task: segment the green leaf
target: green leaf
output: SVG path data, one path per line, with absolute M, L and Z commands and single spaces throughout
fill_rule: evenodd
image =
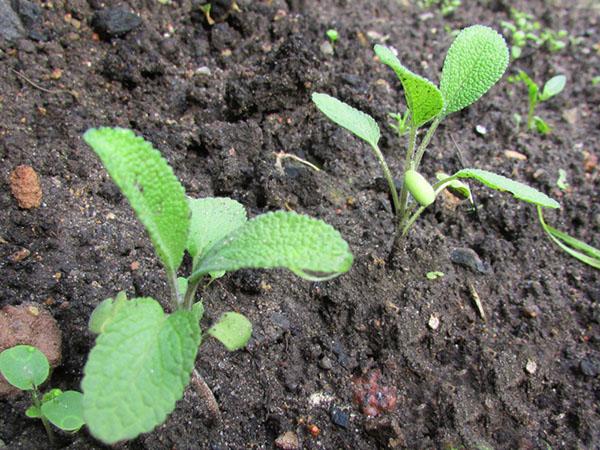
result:
M 600 269 L 600 250 L 581 241 L 549 225 L 547 225 L 543 217 L 542 210 L 538 205 L 538 216 L 543 229 L 554 243 L 558 245 L 561 249 L 571 256 L 588 265 L 596 269 Z
M 445 275 L 443 272 L 437 271 L 431 271 L 426 273 L 426 278 L 429 280 L 435 280 L 435 279 L 443 277 Z
M 137 136 L 130 130 L 119 128 L 99 128 L 88 130 L 84 135 L 84 139 L 94 150 L 110 175 L 130 203 L 138 218 L 144 225 L 159 257 L 169 272 L 175 273 L 182 260 L 187 239 L 189 224 L 189 210 L 183 187 L 175 176 L 172 169 L 158 151 L 148 142 Z
M 528 90 L 528 95 L 530 104 L 534 108 L 537 103 L 538 99 L 539 88 L 537 84 L 530 78 L 526 72 L 519 70 L 519 77 L 523 82 L 526 86 Z
M 209 272 L 223 270 L 227 272 L 244 268 L 287 268 L 299 276 L 314 281 L 320 281 L 332 278 L 348 271 L 352 264 L 353 258 L 348 245 L 334 228 L 322 221 L 291 212 L 278 211 L 261 215 L 249 221 L 226 239 L 214 246 L 200 263 L 197 270 L 190 278 L 196 278 Z
M 61 395 L 64 392 L 60 389 L 58 388 L 54 388 L 42 395 L 42 403 L 44 403 L 54 399 L 55 398 Z
M 197 319 L 197 322 L 201 320 L 204 314 L 204 308 L 202 300 L 197 302 L 192 305 L 192 311 L 195 315 Z
M 380 136 L 380 131 L 378 126 L 374 119 L 366 113 L 362 112 L 339 100 L 326 94 L 318 93 L 313 93 L 311 97 L 317 108 L 331 120 L 365 141 L 373 147 L 377 147 Z
M 83 416 L 82 402 L 83 396 L 80 392 L 74 391 L 65 391 L 58 396 L 47 402 L 42 405 L 41 411 L 46 418 L 55 426 L 65 431 L 78 431 L 85 423 Z
M 551 208 L 559 208 L 560 206 L 557 202 L 543 193 L 529 186 L 494 173 L 479 169 L 468 168 L 461 170 L 452 176 L 459 178 L 468 178 L 475 179 L 494 190 L 510 192 L 515 198 L 544 207 Z
M 447 188 L 452 192 L 467 199 L 472 203 L 473 202 L 472 195 L 470 188 L 467 184 L 459 180 L 456 179 L 449 182 Z M 437 172 L 436 177 L 438 181 L 442 181 L 450 177 L 445 172 Z
M 468 106 L 477 100 L 489 90 L 502 76 L 508 64 L 509 58 L 507 46 L 502 36 L 492 29 L 481 25 L 474 25 L 461 31 L 451 46 L 446 57 L 442 71 L 440 87 L 444 100 L 444 115 L 458 111 Z
M 543 88 L 543 90 L 540 96 L 540 100 L 544 101 L 560 93 L 564 88 L 566 84 L 566 77 L 563 75 L 557 75 L 546 82 Z
M 230 351 L 234 351 L 242 348 L 246 345 L 250 338 L 252 333 L 252 324 L 244 315 L 233 312 L 227 312 L 220 317 L 218 321 L 207 330 L 207 333 L 218 340 Z
M 91 433 L 103 442 L 111 444 L 121 440 L 131 439 L 142 433 L 150 431 L 165 420 L 167 416 L 175 407 L 175 402 L 181 398 L 189 379 L 200 342 L 200 330 L 195 312 L 181 310 L 166 316 L 159 303 L 151 298 L 136 298 L 126 302 L 115 317 L 98 337 L 85 366 L 82 384 L 84 417 Z
M 49 364 L 47 358 L 41 351 L 34 347 L 27 345 L 18 345 L 0 352 L 0 372 L 9 383 L 21 390 L 33 390 L 42 384 L 47 378 L 49 374 Z
M 40 408 L 36 407 L 35 405 L 31 405 L 26 409 L 25 414 L 27 417 L 32 418 L 41 418 L 42 414 Z
M 205 255 L 212 246 L 238 228 L 245 224 L 247 220 L 246 210 L 240 203 L 229 198 L 215 198 L 193 199 L 188 199 L 191 212 L 191 220 L 187 248 L 195 263 Z
M 567 174 L 565 170 L 563 169 L 559 169 L 558 172 L 559 173 L 558 178 L 556 182 L 557 187 L 563 191 L 567 191 L 569 187 L 569 183 L 567 181 Z
M 534 116 L 533 118 L 533 122 L 535 126 L 537 131 L 541 134 L 548 134 L 552 130 L 551 126 L 540 117 L 538 116 Z
M 96 334 L 102 333 L 107 325 L 112 321 L 120 309 L 127 301 L 126 292 L 122 291 L 117 294 L 116 299 L 109 298 L 104 300 L 99 304 L 96 307 L 92 313 L 89 320 L 88 327 L 90 331 Z
M 402 83 L 408 108 L 412 115 L 412 119 L 415 126 L 420 127 L 436 116 L 442 111 L 443 105 L 442 95 L 438 88 L 430 81 L 412 72 L 402 65 L 398 59 L 390 49 L 381 45 L 375 45 L 374 50 L 381 62 L 392 68 Z

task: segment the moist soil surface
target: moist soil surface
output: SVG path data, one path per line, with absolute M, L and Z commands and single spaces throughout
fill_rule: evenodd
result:
M 406 1 L 239 0 L 239 11 L 226 12 L 216 1 L 210 26 L 196 2 L 61 0 L 40 2 L 12 1 L 23 25 L 16 38 L 0 39 L 0 307 L 32 301 L 48 308 L 64 333 L 62 363 L 51 375 L 50 386 L 79 390 L 84 363 L 95 340 L 86 324 L 96 304 L 124 289 L 128 295 L 167 299 L 169 286 L 141 224 L 81 136 L 87 128 L 104 125 L 131 128 L 155 144 L 175 170 L 190 196 L 229 196 L 243 203 L 250 216 L 283 208 L 323 219 L 340 231 L 356 256 L 352 269 L 335 280 L 317 283 L 301 280 L 285 270 L 242 270 L 219 279 L 201 293 L 206 307 L 203 328 L 229 309 L 244 313 L 255 326 L 248 348 L 230 354 L 213 339 L 203 343 L 195 364 L 220 404 L 222 420 L 217 424 L 190 387 L 164 424 L 132 441 L 116 446 L 125 449 L 221 449 L 276 448 L 338 449 L 410 448 L 589 449 L 600 448 L 600 287 L 598 272 L 561 252 L 543 233 L 534 207 L 472 183 L 476 209 L 448 193 L 427 209 L 398 250 L 391 254 L 394 226 L 389 197 L 375 158 L 363 143 L 327 120 L 310 101 L 312 91 L 327 92 L 372 115 L 382 125 L 381 147 L 394 174 L 401 171 L 405 141 L 389 125 L 388 112 L 404 112 L 404 97 L 394 73 L 375 59 L 372 48 L 377 42 L 395 47 L 404 65 L 436 82 L 454 31 L 478 22 L 501 30 L 501 20 L 509 20 L 511 1 L 464 1 L 450 16 Z M 539 106 L 538 112 L 554 129 L 546 136 L 516 128 L 513 114 L 527 112 L 526 88 L 503 79 L 476 104 L 444 120 L 430 146 L 421 171 L 431 180 L 439 170 L 451 173 L 463 167 L 481 167 L 527 183 L 560 201 L 562 209 L 545 213 L 550 224 L 593 245 L 600 246 L 600 210 L 597 159 L 600 142 L 600 87 L 591 81 L 600 74 L 599 9 L 592 1 L 558 2 L 530 1 L 512 4 L 537 16 L 544 28 L 568 30 L 567 47 L 555 53 L 530 45 L 509 65 L 508 76 L 522 69 L 539 82 L 561 72 L 569 79 L 564 92 Z M 27 397 L 0 400 L 0 438 L 8 448 L 50 448 L 41 423 L 25 417 Z M 9 188 L 10 172 L 22 164 L 31 165 L 40 177 L 43 195 L 38 208 L 21 209 Z M 75 435 L 59 434 L 59 447 L 76 449 L 105 448 L 84 430 Z M 114 7 L 136 14 L 116 24 L 100 20 Z M 371 418 L 364 402 L 369 393 L 388 406 Z M 318 172 L 290 158 L 276 159 L 279 152 L 291 153 L 320 167 Z M 455 263 L 457 251 L 481 261 L 470 267 Z M 334 27 L 341 38 L 329 49 L 324 31 Z M 557 188 L 558 169 L 566 170 L 568 189 Z M 286 432 L 299 443 L 275 441 Z M 440 279 L 425 278 L 430 271 L 444 272 Z

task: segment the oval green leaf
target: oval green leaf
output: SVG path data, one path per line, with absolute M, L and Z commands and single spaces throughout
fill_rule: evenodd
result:
M 188 236 L 189 220 L 189 210 L 183 187 L 174 174 L 172 169 L 158 151 L 149 143 L 129 130 L 120 128 L 99 128 L 88 130 L 84 135 L 84 139 L 92 148 L 99 157 L 109 174 L 130 203 L 138 218 L 146 228 L 157 254 L 169 272 L 174 273 L 181 263 Z
M 428 206 L 435 201 L 436 195 L 432 186 L 426 179 L 425 177 L 415 170 L 409 169 L 404 173 L 404 182 L 407 189 L 416 201 L 422 206 Z
M 458 111 L 468 106 L 477 100 L 489 90 L 501 77 L 506 69 L 509 59 L 508 49 L 503 37 L 493 29 L 480 25 L 475 25 L 462 30 L 458 35 L 447 53 L 442 72 L 440 87 L 444 100 L 444 115 Z
M 278 211 L 261 215 L 249 221 L 242 227 L 213 247 L 199 264 L 196 272 L 190 277 L 195 279 L 209 272 L 223 270 L 227 272 L 244 268 L 287 268 L 299 276 L 309 280 L 318 281 L 329 279 L 348 271 L 352 264 L 353 258 L 348 246 L 337 230 L 324 222 L 307 216 L 289 212 Z
M 65 391 L 56 397 L 44 403 L 41 408 L 43 415 L 54 425 L 62 430 L 71 432 L 79 430 L 84 424 L 82 402 L 83 395 L 79 392 L 75 391 Z
M 454 176 L 458 178 L 467 178 L 474 179 L 495 190 L 510 192 L 516 198 L 540 206 L 550 208 L 560 208 L 560 204 L 545 194 L 529 186 L 494 173 L 485 170 L 468 168 L 457 172 Z
M 418 127 L 422 126 L 440 113 L 443 107 L 443 100 L 442 95 L 438 88 L 430 81 L 412 72 L 402 65 L 394 53 L 387 47 L 380 45 L 375 45 L 374 50 L 381 62 L 392 68 L 402 83 L 408 108 L 411 112 L 413 124 Z
M 234 312 L 227 312 L 222 315 L 217 322 L 208 329 L 207 333 L 218 340 L 230 351 L 234 351 L 245 347 L 251 336 L 252 332 L 252 324 L 244 315 Z
M 313 93 L 311 97 L 317 108 L 331 120 L 365 141 L 373 147 L 377 147 L 380 136 L 380 130 L 377 124 L 373 118 L 367 114 L 331 96 L 321 93 Z
M 566 77 L 563 75 L 557 75 L 546 82 L 543 88 L 542 94 L 540 95 L 540 99 L 543 101 L 547 100 L 552 97 L 562 92 L 566 84 Z
M 27 345 L 17 345 L 0 353 L 0 372 L 9 383 L 21 390 L 32 390 L 40 386 L 47 378 L 49 374 L 49 364 L 47 358 L 41 351 L 34 347 Z
M 149 431 L 164 421 L 182 395 L 188 383 L 200 342 L 200 331 L 197 316 L 193 311 L 179 311 L 166 316 L 159 303 L 151 298 L 136 298 L 126 302 L 98 337 L 84 368 L 84 377 L 82 381 L 84 419 L 91 433 L 100 440 L 109 444 L 132 438 Z

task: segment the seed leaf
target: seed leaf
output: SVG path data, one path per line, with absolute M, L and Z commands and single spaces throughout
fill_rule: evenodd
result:
M 116 299 L 109 298 L 104 300 L 96 306 L 90 317 L 88 325 L 89 330 L 96 334 L 102 333 L 107 325 L 113 320 L 122 306 L 126 304 L 127 300 L 126 292 L 122 291 L 117 294 Z
M 458 178 L 468 178 L 475 179 L 494 190 L 510 192 L 515 198 L 544 207 L 551 208 L 559 208 L 560 206 L 557 202 L 543 193 L 525 184 L 512 180 L 500 175 L 487 171 L 479 169 L 468 168 L 459 171 L 454 176 Z
M 21 390 L 32 390 L 38 387 L 46 380 L 49 374 L 49 364 L 46 356 L 41 351 L 34 347 L 27 345 L 18 345 L 0 352 L 0 372 L 9 383 Z
M 368 143 L 373 147 L 377 147 L 380 136 L 380 130 L 377 124 L 373 118 L 367 114 L 354 108 L 347 104 L 329 95 L 320 93 L 313 93 L 311 98 L 319 110 L 335 123 L 341 126 Z
M 159 257 L 169 272 L 174 273 L 181 263 L 188 235 L 189 221 L 189 210 L 183 187 L 177 179 L 168 163 L 150 143 L 137 136 L 130 130 L 119 128 L 100 128 L 88 130 L 84 135 L 84 139 L 93 149 L 118 187 L 129 201 L 138 218 L 144 225 Z
M 187 249 L 195 262 L 203 257 L 212 246 L 232 232 L 247 222 L 246 209 L 237 201 L 227 198 L 204 198 L 202 199 L 188 199 L 191 211 L 191 220 L 188 240 Z
M 402 83 L 408 108 L 412 115 L 412 120 L 415 126 L 420 127 L 439 114 L 443 107 L 443 102 L 442 95 L 438 88 L 430 81 L 412 72 L 402 65 L 394 53 L 387 47 L 380 45 L 375 45 L 374 50 L 381 62 L 392 68 Z
M 44 403 L 41 408 L 41 412 L 52 424 L 65 431 L 78 431 L 84 424 L 82 402 L 83 396 L 80 392 L 74 391 L 65 391 L 56 397 Z
M 472 104 L 490 89 L 502 76 L 508 64 L 509 58 L 508 49 L 502 36 L 492 29 L 481 25 L 475 25 L 464 29 L 459 33 L 448 52 L 443 66 L 440 87 L 444 99 L 445 115 L 449 114 L 460 110 Z
M 167 316 L 157 301 L 151 298 L 136 298 L 126 302 L 98 337 L 84 368 L 84 377 L 82 381 L 84 417 L 90 431 L 95 437 L 108 444 L 131 438 L 148 431 L 164 421 L 166 417 L 175 407 L 175 402 L 181 398 L 188 383 L 200 341 L 200 332 L 197 316 L 194 312 L 181 310 Z
M 197 271 L 191 275 L 195 278 L 209 272 L 222 270 L 227 272 L 244 268 L 287 268 L 299 276 L 314 281 L 329 279 L 348 271 L 352 264 L 353 258 L 348 246 L 337 230 L 324 222 L 307 216 L 289 212 L 278 211 L 261 215 L 253 219 L 211 248 L 205 258 L 199 263 Z
M 218 340 L 230 351 L 234 351 L 243 348 L 247 343 L 251 336 L 252 330 L 252 324 L 244 315 L 233 312 L 227 312 L 222 315 L 217 322 L 208 329 L 207 333 Z
M 563 75 L 557 75 L 546 82 L 543 88 L 542 92 L 540 96 L 540 100 L 544 101 L 560 93 L 564 89 L 566 82 L 566 77 Z

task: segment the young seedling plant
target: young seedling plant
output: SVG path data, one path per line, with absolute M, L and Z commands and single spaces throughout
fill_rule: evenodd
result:
M 528 186 L 485 170 L 466 168 L 442 179 L 431 185 L 418 170 L 426 149 L 438 126 L 445 117 L 470 105 L 488 91 L 503 75 L 509 60 L 508 49 L 502 37 L 492 29 L 478 24 L 462 30 L 457 36 L 449 50 L 443 66 L 439 88 L 428 80 L 412 72 L 402 65 L 391 49 L 377 44 L 374 50 L 380 61 L 393 69 L 402 84 L 410 116 L 408 144 L 406 148 L 402 187 L 398 195 L 392 175 L 379 147 L 380 129 L 372 117 L 331 96 L 321 93 L 313 93 L 312 99 L 318 109 L 334 122 L 368 143 L 380 165 L 389 188 L 397 220 L 397 242 L 404 236 L 426 207 L 433 203 L 439 193 L 447 187 L 458 188 L 460 179 L 474 179 L 495 190 L 508 191 L 518 199 L 548 208 L 559 208 L 558 203 L 544 194 Z M 417 135 L 418 129 L 431 122 L 428 130 L 417 146 Z M 414 204 L 408 204 L 409 194 L 414 200 Z
M 167 315 L 157 300 L 147 297 L 128 299 L 123 292 L 98 304 L 90 320 L 90 329 L 99 335 L 84 368 L 83 389 L 83 414 L 91 434 L 108 444 L 136 437 L 162 423 L 175 407 L 190 379 L 199 346 L 204 336 L 215 337 L 231 351 L 244 347 L 251 336 L 251 323 L 242 315 L 235 312 L 226 313 L 202 335 L 199 322 L 203 314 L 203 303 L 195 301 L 197 288 L 205 281 L 242 268 L 287 268 L 300 277 L 314 281 L 327 280 L 348 271 L 353 261 L 348 245 L 334 228 L 319 220 L 291 212 L 271 212 L 248 220 L 243 206 L 230 198 L 189 199 L 172 169 L 152 145 L 129 130 L 117 128 L 88 129 L 83 138 L 94 150 L 146 229 L 157 255 L 165 268 L 170 294 L 169 302 L 172 313 Z M 176 276 L 186 250 L 192 258 L 191 274 L 186 278 Z
M 535 114 L 535 110 L 539 102 L 543 102 L 555 96 L 564 90 L 567 78 L 563 75 L 557 75 L 549 79 L 544 85 L 542 90 L 540 91 L 539 87 L 524 71 L 520 70 L 518 75 L 513 79 L 516 81 L 520 80 L 524 83 L 528 90 L 528 96 L 529 104 L 527 118 L 527 130 L 531 130 L 535 128 L 540 134 L 548 134 L 551 130 L 551 126 L 540 117 Z M 520 122 L 520 115 L 517 120 Z
M 0 352 L 0 373 L 13 386 L 23 391 L 30 391 L 33 404 L 24 412 L 28 417 L 41 419 L 51 444 L 55 443 L 51 424 L 64 431 L 75 432 L 83 426 L 84 422 L 82 411 L 82 393 L 75 391 L 64 391 L 54 388 L 42 395 L 39 388 L 49 377 L 50 367 L 47 357 L 41 351 L 34 347 L 27 345 L 18 345 Z

